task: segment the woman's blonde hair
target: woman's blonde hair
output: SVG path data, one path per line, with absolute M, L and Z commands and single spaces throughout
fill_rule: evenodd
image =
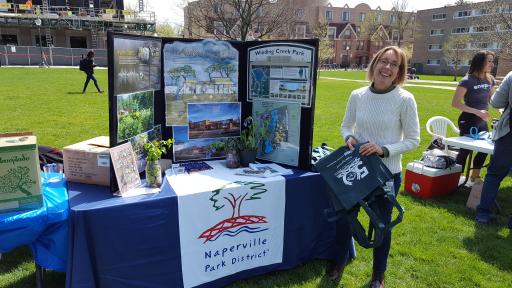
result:
M 375 68 L 378 62 L 384 53 L 390 50 L 394 51 L 400 60 L 399 69 L 396 77 L 393 81 L 393 85 L 397 86 L 403 84 L 405 81 L 407 76 L 406 69 L 407 61 L 407 57 L 404 51 L 400 48 L 396 46 L 389 46 L 383 48 L 376 53 L 374 57 L 370 63 L 368 70 L 367 77 L 370 82 L 373 82 Z

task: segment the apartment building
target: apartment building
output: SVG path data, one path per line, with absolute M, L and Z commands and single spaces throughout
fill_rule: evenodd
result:
M 402 47 L 412 45 L 414 28 L 415 14 L 410 12 L 401 15 L 411 21 L 400 36 L 398 25 L 398 12 L 394 10 L 383 10 L 379 7 L 372 9 L 369 5 L 362 3 L 352 7 L 345 5 L 341 7 L 335 7 L 327 1 L 311 0 L 289 0 L 290 5 L 294 10 L 293 18 L 288 25 L 268 36 L 271 39 L 283 39 L 290 38 L 300 39 L 317 37 L 314 32 L 319 25 L 328 25 L 327 37 L 333 42 L 335 52 L 331 59 L 329 64 L 338 64 L 342 66 L 361 65 L 368 65 L 376 51 L 387 45 L 397 45 L 399 41 Z M 220 38 L 224 28 L 221 22 L 212 15 L 209 19 L 210 23 L 201 28 L 191 22 L 188 16 L 195 9 L 201 9 L 201 0 L 190 2 L 184 10 L 184 37 L 191 38 Z M 232 13 L 229 8 L 224 7 L 226 17 L 231 18 L 233 23 L 238 22 L 237 15 Z M 254 25 L 255 29 L 250 34 L 249 39 L 258 39 L 258 25 Z M 369 17 L 373 17 L 371 29 L 366 29 Z M 372 30 L 370 34 L 364 32 L 368 30 Z
M 446 6 L 438 8 L 417 11 L 417 29 L 414 41 L 414 52 L 411 61 L 411 65 L 415 67 L 418 73 L 447 75 L 455 72 L 454 66 L 446 60 L 443 51 L 449 39 L 461 35 L 467 35 L 469 41 L 461 48 L 463 55 L 460 68 L 456 71 L 458 75 L 466 74 L 469 67 L 471 58 L 475 52 L 485 49 L 497 52 L 495 73 L 498 77 L 506 75 L 510 71 L 512 67 L 510 59 L 500 52 L 501 44 L 491 35 L 495 29 L 502 29 L 496 18 L 496 24 L 488 25 L 482 20 L 482 17 L 488 17 L 490 13 L 510 13 L 512 5 L 512 1 L 500 1 L 500 4 L 507 3 L 506 7 L 500 7 L 495 5 L 497 1 L 486 1 L 488 2 L 469 3 L 458 5 Z M 489 9 L 496 9 L 494 12 Z
M 0 0 L 0 45 L 32 46 L 82 48 L 106 48 L 106 39 L 107 31 L 139 33 L 155 32 L 156 21 L 154 12 L 129 10 L 125 9 L 123 0 L 28 0 Z

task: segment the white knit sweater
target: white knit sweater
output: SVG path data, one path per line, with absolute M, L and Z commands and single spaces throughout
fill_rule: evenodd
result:
M 359 143 L 368 141 L 387 148 L 389 152 L 389 156 L 382 159 L 384 163 L 390 170 L 393 174 L 401 172 L 402 168 L 401 161 L 401 154 L 407 151 L 414 149 L 419 145 L 420 137 L 419 123 L 416 103 L 413 95 L 409 92 L 398 87 L 387 93 L 383 94 L 377 94 L 372 92 L 368 86 L 353 91 L 348 102 L 343 122 L 341 126 L 341 133 L 345 139 L 348 135 L 352 135 L 357 139 Z

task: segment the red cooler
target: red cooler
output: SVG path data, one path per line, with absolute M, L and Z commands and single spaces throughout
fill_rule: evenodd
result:
M 447 169 L 438 169 L 424 166 L 421 162 L 412 162 L 407 165 L 405 177 L 405 191 L 414 196 L 425 199 L 446 194 L 456 190 L 458 184 L 462 169 L 461 165 L 456 165 Z

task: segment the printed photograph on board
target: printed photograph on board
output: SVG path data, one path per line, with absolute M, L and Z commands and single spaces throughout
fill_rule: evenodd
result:
M 227 41 L 204 40 L 195 42 L 182 42 L 178 41 L 164 45 L 164 69 L 166 126 L 177 125 L 187 125 L 188 115 L 187 104 L 202 102 L 238 102 L 238 78 L 239 52 Z
M 212 138 L 219 138 L 240 136 L 241 128 L 241 106 L 240 102 L 232 102 L 228 103 L 188 103 L 188 117 L 189 139 Z
M 153 129 L 154 121 L 154 102 L 153 91 L 145 91 L 143 92 L 139 92 L 127 94 L 123 94 L 116 96 L 117 104 L 117 117 L 118 121 L 117 134 L 117 143 Z
M 160 90 L 161 60 L 161 40 L 151 38 L 137 39 L 123 38 L 119 36 L 115 36 L 113 40 L 114 42 L 114 95 L 129 93 L 146 90 Z
M 299 103 L 294 103 L 267 101 L 253 101 L 253 118 L 258 121 L 264 124 L 259 126 L 266 126 L 266 133 L 262 140 L 262 144 L 258 151 L 257 156 L 259 159 L 263 159 L 278 163 L 294 166 L 298 166 L 300 141 L 300 127 L 301 107 Z
M 248 101 L 258 100 L 281 101 L 298 103 L 304 107 L 310 107 L 312 95 L 312 71 L 314 67 L 314 47 L 302 44 L 284 43 L 276 44 L 265 44 L 253 47 L 249 49 L 248 62 L 248 79 L 249 83 L 247 97 Z
M 223 151 L 219 152 L 214 149 L 212 149 L 210 145 L 219 139 L 188 139 L 188 126 L 173 126 L 173 137 L 175 141 L 173 145 L 174 157 L 173 161 L 179 162 L 180 161 L 205 160 L 225 157 L 225 152 Z

